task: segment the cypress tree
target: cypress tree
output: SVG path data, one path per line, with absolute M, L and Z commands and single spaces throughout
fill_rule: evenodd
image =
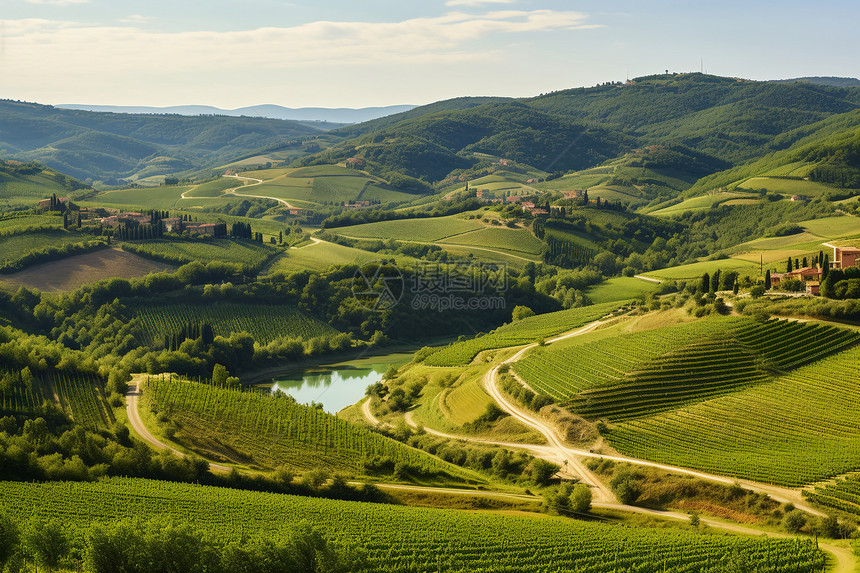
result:
M 703 294 L 709 292 L 710 284 L 710 277 L 707 272 L 702 275 L 699 287 L 699 292 Z
M 764 285 L 766 290 L 769 290 L 771 287 L 771 274 L 770 269 L 767 269 L 766 273 L 765 274 L 765 283 Z
M 787 271 L 785 272 L 789 273 L 792 272 L 793 268 L 792 264 L 792 260 L 790 256 L 789 255 L 787 262 Z

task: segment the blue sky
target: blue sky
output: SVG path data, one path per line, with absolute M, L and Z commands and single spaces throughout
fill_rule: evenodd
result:
M 0 0 L 0 98 L 56 103 L 151 105 L 207 104 L 227 108 L 269 103 L 291 106 L 358 107 L 407 103 L 420 104 L 463 95 L 528 96 L 555 90 L 661 72 L 698 70 L 702 64 L 708 73 L 757 79 L 823 75 L 860 77 L 856 24 L 860 19 L 860 3 L 853 1 L 639 1 L 477 0 L 365 1 L 199 0 Z

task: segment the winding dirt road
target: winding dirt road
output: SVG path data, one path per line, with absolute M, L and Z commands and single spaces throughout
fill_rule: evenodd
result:
M 238 193 L 235 190 L 242 188 L 247 188 L 260 185 L 264 182 L 264 180 L 236 175 L 222 175 L 222 177 L 245 181 L 253 181 L 253 183 L 246 185 L 241 185 L 223 191 L 223 194 L 215 197 L 186 197 L 186 194 L 193 190 L 193 188 L 186 191 L 180 195 L 181 199 L 217 199 L 222 198 L 226 195 L 230 195 L 240 197 L 246 197 L 273 200 L 285 206 L 290 209 L 295 208 L 285 200 L 279 198 L 267 196 Z
M 185 457 L 184 453 L 162 442 L 157 438 L 151 434 L 144 424 L 140 416 L 139 409 L 139 397 L 141 394 L 141 388 L 145 375 L 143 374 L 136 374 L 128 385 L 128 389 L 126 396 L 127 413 L 130 425 L 139 437 L 157 449 L 168 450 L 180 457 Z M 221 472 L 230 472 L 232 468 L 210 462 L 209 466 L 212 471 Z

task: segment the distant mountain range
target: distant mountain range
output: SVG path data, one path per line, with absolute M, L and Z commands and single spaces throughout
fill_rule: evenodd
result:
M 238 117 L 258 117 L 298 121 L 316 121 L 343 124 L 352 124 L 368 121 L 390 115 L 409 111 L 417 107 L 413 105 L 398 105 L 379 107 L 369 107 L 356 109 L 348 108 L 326 108 L 316 107 L 290 108 L 277 105 L 257 105 L 230 110 L 204 105 L 192 105 L 161 107 L 72 104 L 63 104 L 54 106 L 63 109 L 133 114 L 176 114 L 185 116 L 216 115 Z

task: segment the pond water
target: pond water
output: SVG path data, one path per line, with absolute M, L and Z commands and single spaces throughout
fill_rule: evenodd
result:
M 398 367 L 410 361 L 413 353 L 398 353 L 381 356 L 369 357 L 336 364 L 322 365 L 299 372 L 281 375 L 274 378 L 271 386 L 272 392 L 280 390 L 294 397 L 299 403 L 306 404 L 313 402 L 321 403 L 325 411 L 333 414 L 359 401 L 364 397 L 367 386 L 380 381 L 388 368 L 393 365 Z

